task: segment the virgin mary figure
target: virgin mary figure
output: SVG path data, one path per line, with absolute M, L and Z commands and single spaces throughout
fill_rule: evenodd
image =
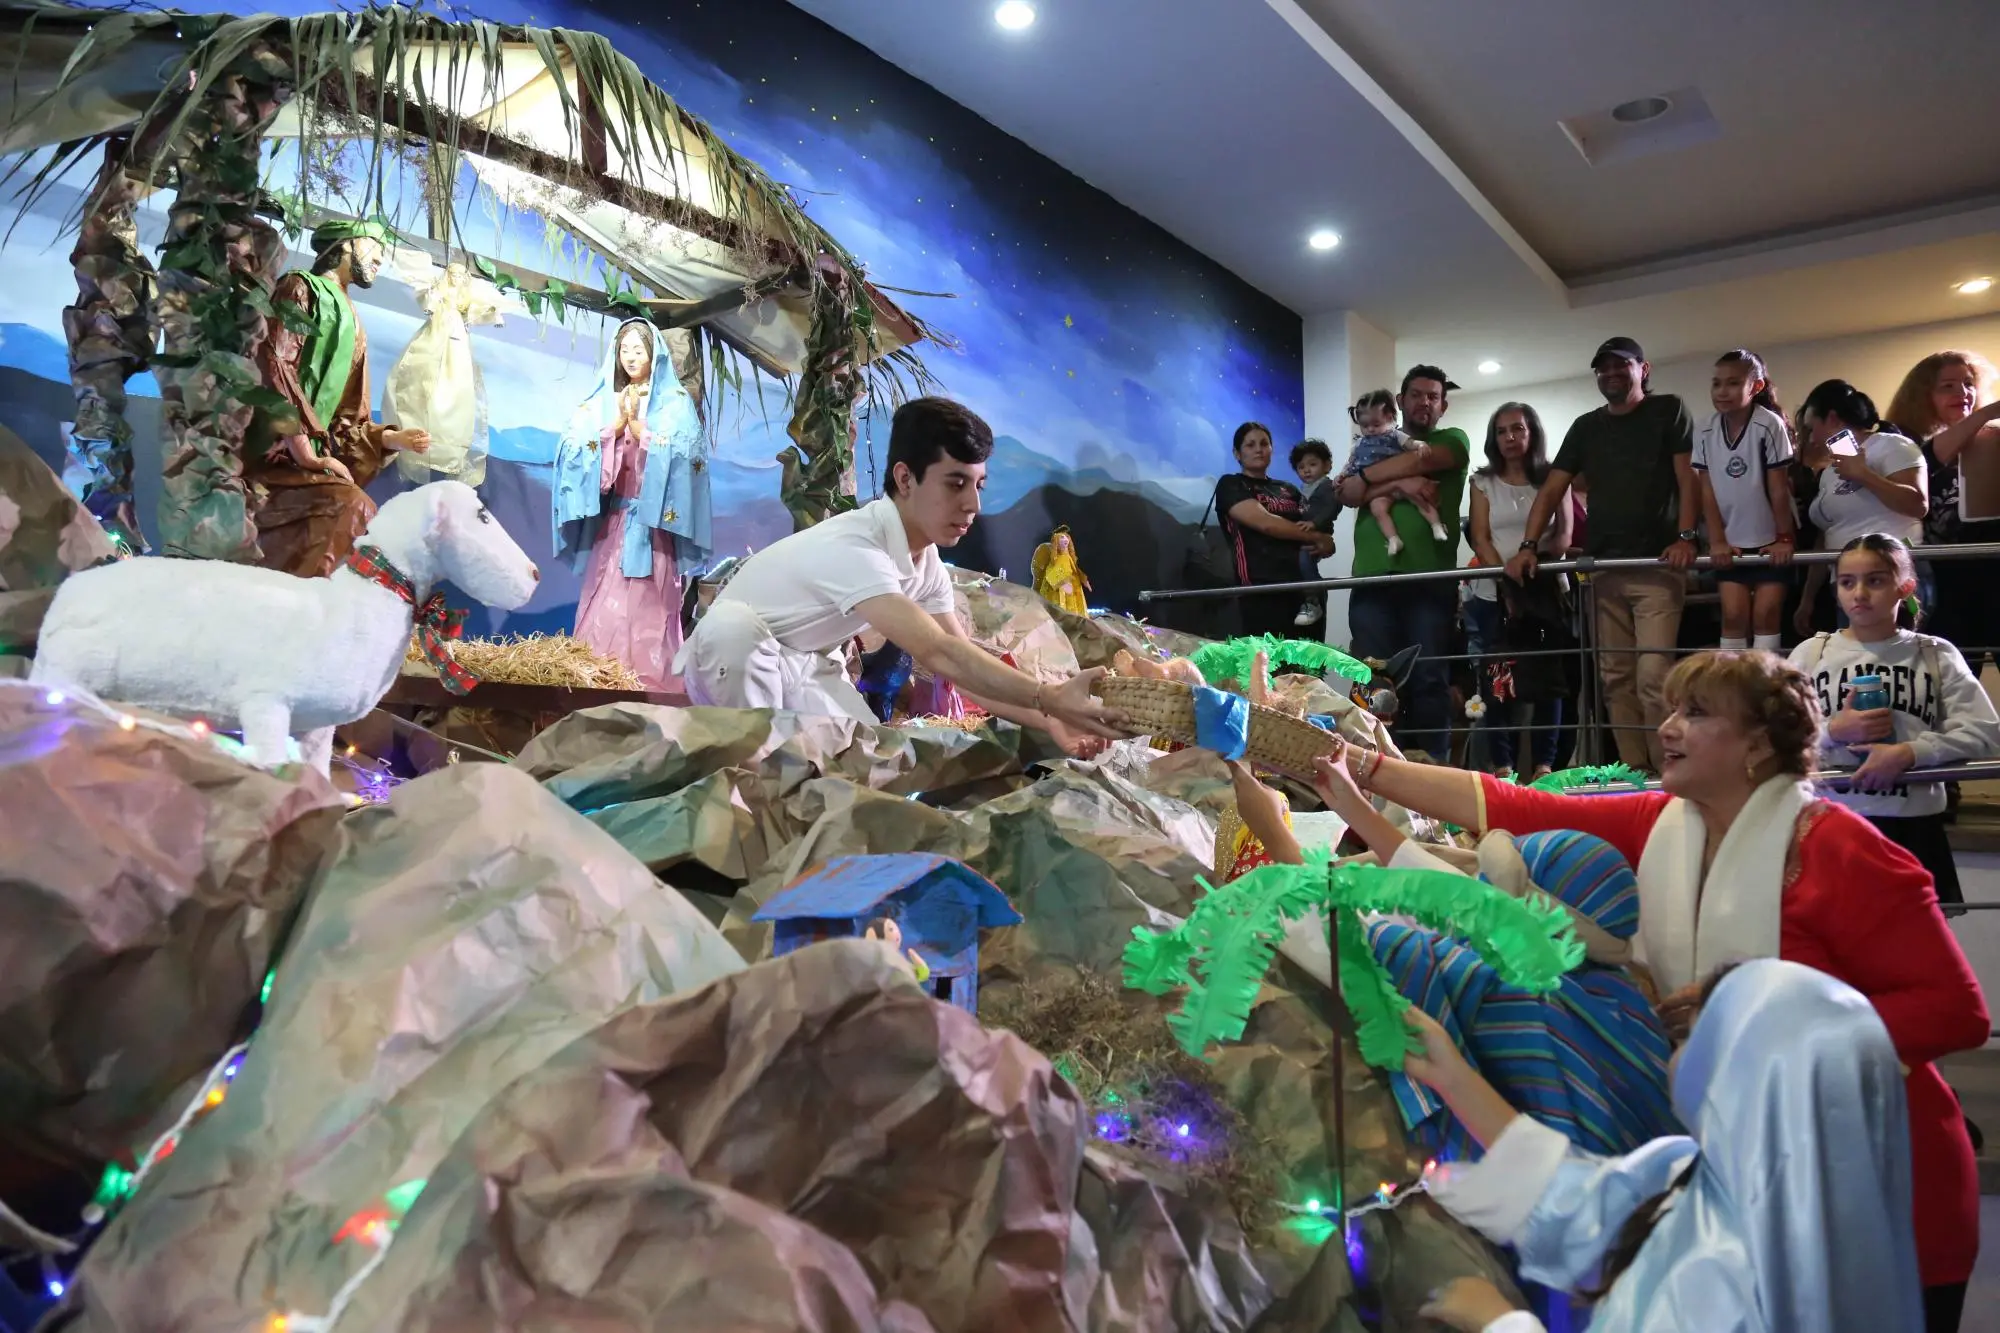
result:
M 631 666 L 647 690 L 670 691 L 680 688 L 671 668 L 681 644 L 682 572 L 705 561 L 710 551 L 710 489 L 703 429 L 695 403 L 676 375 L 669 348 L 649 320 L 629 320 L 617 329 L 598 383 L 577 410 L 557 449 L 552 487 L 555 554 L 579 567 L 583 579 L 574 635 L 592 648 Z

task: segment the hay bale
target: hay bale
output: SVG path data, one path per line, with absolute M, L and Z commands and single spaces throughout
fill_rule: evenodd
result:
M 572 635 L 535 635 L 500 640 L 466 639 L 452 644 L 454 659 L 483 680 L 499 684 L 539 685 L 586 689 L 638 691 L 645 688 L 636 673 L 623 662 L 602 655 Z M 414 632 L 404 658 L 403 674 L 436 677 L 437 671 L 425 660 Z

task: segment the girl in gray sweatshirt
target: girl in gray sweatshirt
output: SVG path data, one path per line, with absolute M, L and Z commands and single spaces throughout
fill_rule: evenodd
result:
M 1845 546 L 1835 568 L 1835 594 L 1849 624 L 1838 633 L 1818 635 L 1795 648 L 1789 660 L 1811 680 L 1824 716 L 1822 760 L 1830 767 L 1855 768 L 1852 791 L 1830 797 L 1872 821 L 1883 833 L 1913 853 L 1933 874 L 1941 903 L 1963 902 L 1945 828 L 1946 793 L 1942 783 L 1901 781 L 1907 770 L 1958 761 L 2000 758 L 2000 718 L 1981 684 L 1951 642 L 1903 627 L 1901 617 L 1914 618 L 1915 571 L 1909 548 L 1895 538 L 1871 533 Z M 1857 709 L 1850 697 L 1855 676 L 1878 675 L 1888 706 Z

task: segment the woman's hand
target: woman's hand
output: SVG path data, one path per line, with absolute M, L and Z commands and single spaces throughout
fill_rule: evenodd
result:
M 1049 719 L 1071 730 L 1109 739 L 1120 739 L 1129 734 L 1130 720 L 1123 711 L 1109 707 L 1092 692 L 1092 686 L 1106 674 L 1103 668 L 1094 668 L 1073 675 L 1052 688 L 1045 689 L 1040 696 L 1041 710 Z
M 1471 1072 L 1470 1066 L 1452 1038 L 1438 1022 L 1414 1004 L 1404 1011 L 1404 1023 L 1422 1040 L 1422 1051 L 1405 1054 L 1404 1071 L 1406 1076 L 1442 1094 L 1464 1075 Z
M 1908 770 L 1915 766 L 1917 756 L 1912 746 L 1906 743 L 1878 744 L 1851 747 L 1866 751 L 1866 757 L 1851 779 L 1852 788 L 1868 792 L 1885 792 L 1894 788 Z
M 1730 568 L 1736 555 L 1743 554 L 1738 548 L 1722 542 L 1712 543 L 1708 553 L 1711 560 L 1711 567 L 1717 569 Z
M 1315 788 L 1328 807 L 1346 818 L 1347 812 L 1360 808 L 1373 808 L 1355 776 L 1350 756 L 1357 754 L 1357 748 L 1336 735 L 1333 752 L 1315 760 L 1316 775 Z
M 1101 736 L 1073 729 L 1051 717 L 1048 722 L 1047 733 L 1066 754 L 1074 758 L 1086 760 L 1096 758 L 1110 748 L 1112 742 Z
M 1781 535 L 1765 548 L 1764 553 L 1769 556 L 1774 566 L 1784 567 L 1791 565 L 1795 551 L 1795 539 L 1789 534 Z
M 1827 720 L 1827 733 L 1830 738 L 1844 745 L 1857 746 L 1891 739 L 1894 733 L 1893 710 L 1887 707 L 1877 709 L 1857 710 L 1849 706 L 1844 706 Z
M 1851 455 L 1833 453 L 1831 457 L 1831 469 L 1844 481 L 1853 481 L 1865 484 L 1867 478 L 1878 475 L 1868 464 L 1864 455 L 1859 453 Z
M 1518 1309 L 1489 1280 L 1478 1277 L 1461 1277 L 1439 1288 L 1419 1311 L 1420 1317 L 1435 1321 L 1461 1333 L 1481 1333 L 1493 1323 Z
M 1678 1045 L 1686 1040 L 1699 1013 L 1701 1000 L 1701 983 L 1692 983 L 1661 999 L 1656 1006 L 1659 1017 L 1671 1040 Z

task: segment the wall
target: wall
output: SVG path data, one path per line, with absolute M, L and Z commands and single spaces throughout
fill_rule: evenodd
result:
M 1304 376 L 1305 436 L 1327 441 L 1337 469 L 1343 463 L 1354 434 L 1349 408 L 1362 392 L 1379 387 L 1397 388 L 1400 381 L 1394 338 L 1350 310 L 1307 317 L 1304 326 Z M 1324 577 L 1346 577 L 1351 573 L 1354 511 L 1349 511 L 1336 523 L 1336 553 L 1319 564 Z M 1344 646 L 1348 641 L 1346 589 L 1327 593 L 1325 635 L 1327 642 Z
M 1829 339 L 1753 348 L 1765 359 L 1788 414 L 1814 386 L 1830 378 L 1845 378 L 1869 394 L 1884 411 L 1905 373 L 1922 357 L 1945 348 L 1970 348 L 2000 360 L 2000 317 L 1986 317 Z M 1494 392 L 1464 392 L 1453 399 L 1448 421 L 1466 431 L 1479 449 L 1488 416 L 1502 401 L 1526 401 L 1538 410 L 1550 435 L 1551 456 L 1573 418 L 1603 404 L 1587 368 L 1574 378 Z M 1653 365 L 1652 381 L 1656 390 L 1681 394 L 1698 421 L 1710 411 L 1708 393 L 1714 355 L 1700 355 Z M 1586 360 L 1592 348 L 1579 348 L 1578 362 Z M 1730 349 L 1718 346 L 1715 355 Z
M 1024 579 L 1033 548 L 1057 522 L 1073 526 L 1098 605 L 1133 607 L 1138 589 L 1178 584 L 1185 531 L 1229 460 L 1228 437 L 1240 419 L 1265 420 L 1282 442 L 1302 432 L 1299 318 L 1116 202 L 783 0 L 734 0 L 726 5 L 588 4 L 570 0 L 483 5 L 486 18 L 603 31 L 655 81 L 798 194 L 883 286 L 952 293 L 956 299 L 896 298 L 959 340 L 963 350 L 930 349 L 925 361 L 943 389 L 987 416 L 998 438 L 982 521 L 951 559 Z M 524 318 L 473 335 L 487 381 L 496 444 L 488 488 L 496 511 L 533 552 L 547 552 L 546 466 L 569 410 L 596 378 L 604 331 L 542 327 Z M 64 259 L 71 241 L 58 225 L 71 196 L 59 194 L 0 251 L 0 419 L 53 459 L 69 403 L 60 318 L 74 291 Z M 776 499 L 786 406 L 775 390 L 725 413 L 715 470 L 719 554 L 767 543 L 790 528 Z M 374 353 L 375 388 L 422 318 L 407 289 L 386 280 L 360 301 Z M 157 388 L 145 376 L 136 382 L 142 508 L 149 516 L 157 493 Z M 559 575 L 508 628 L 561 629 L 574 606 L 575 581 Z M 869 419 L 857 473 L 863 497 L 875 492 L 887 431 L 886 412 Z M 162 219 L 156 210 L 141 217 L 144 240 L 157 240 Z M 280 2 L 267 9 L 300 14 L 325 5 Z M 542 266 L 539 253 L 497 255 Z

